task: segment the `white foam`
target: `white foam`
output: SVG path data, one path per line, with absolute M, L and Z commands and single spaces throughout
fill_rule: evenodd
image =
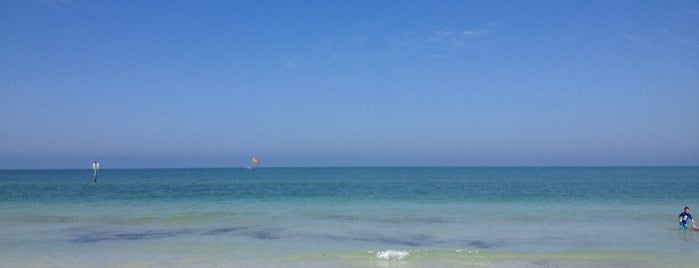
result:
M 384 251 L 380 251 L 375 254 L 379 258 L 387 260 L 402 260 L 408 256 L 409 254 L 408 252 L 404 251 L 391 250 L 388 250 Z

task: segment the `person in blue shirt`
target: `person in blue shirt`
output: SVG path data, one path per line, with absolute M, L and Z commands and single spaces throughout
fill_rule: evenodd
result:
M 690 209 L 689 207 L 685 207 L 683 212 L 680 214 L 679 215 L 679 225 L 680 229 L 688 229 L 687 221 L 690 220 L 691 220 L 693 227 L 693 228 L 697 228 L 694 220 L 691 214 L 690 213 Z

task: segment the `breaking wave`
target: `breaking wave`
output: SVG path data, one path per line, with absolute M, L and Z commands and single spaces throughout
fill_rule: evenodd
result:
M 409 254 L 409 252 L 405 251 L 389 250 L 385 250 L 387 251 L 378 251 L 376 254 L 377 257 L 381 259 L 388 260 L 402 260 L 406 258 Z

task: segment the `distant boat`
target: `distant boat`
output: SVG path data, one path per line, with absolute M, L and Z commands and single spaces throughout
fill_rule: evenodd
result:
M 251 161 L 253 164 L 254 165 L 258 165 L 260 164 L 260 160 L 256 157 L 252 157 Z M 252 166 L 248 166 L 246 167 L 245 168 L 245 169 L 250 170 L 254 169 L 253 168 Z

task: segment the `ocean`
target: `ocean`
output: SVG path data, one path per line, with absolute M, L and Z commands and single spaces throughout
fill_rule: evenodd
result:
M 112 169 L 100 170 L 96 184 L 92 180 L 92 170 L 0 170 L 0 266 L 5 267 L 696 267 L 699 259 L 699 232 L 678 230 L 678 215 L 686 205 L 699 212 L 699 167 L 454 167 L 354 168 L 322 168 Z

